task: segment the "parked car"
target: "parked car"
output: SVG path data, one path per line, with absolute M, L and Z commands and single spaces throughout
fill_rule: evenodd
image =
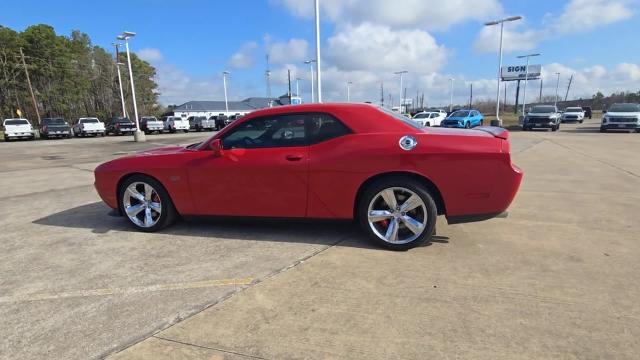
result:
M 67 122 L 62 118 L 43 118 L 39 129 L 41 137 L 47 139 L 55 137 L 64 138 L 72 138 L 71 128 Z
M 10 141 L 16 139 L 25 138 L 31 140 L 35 140 L 35 133 L 33 128 L 31 124 L 27 119 L 19 118 L 14 118 L 10 119 L 4 119 L 3 123 L 4 133 L 4 137 L 5 141 Z
M 224 120 L 226 126 L 241 118 L 242 116 L 241 114 L 237 113 L 229 116 L 229 117 Z
M 191 116 L 187 118 L 190 128 L 198 132 L 205 130 L 208 131 L 213 131 L 215 128 L 215 120 L 210 120 L 205 116 Z
M 120 135 L 133 135 L 136 130 L 136 125 L 129 119 L 125 117 L 114 117 L 107 122 L 106 130 L 107 134 Z
M 175 133 L 177 131 L 182 131 L 186 133 L 189 131 L 189 122 L 185 119 L 178 116 L 165 116 L 161 119 L 163 120 L 165 130 L 171 133 Z
M 104 123 L 97 118 L 93 117 L 85 117 L 79 119 L 72 128 L 72 132 L 76 137 L 81 136 L 86 136 L 90 135 L 95 136 L 106 136 L 106 128 Z
M 111 208 L 116 209 L 138 230 L 149 232 L 157 231 L 169 225 L 183 215 L 297 218 L 358 219 L 364 232 L 376 243 L 398 251 L 428 242 L 434 232 L 437 215 L 445 215 L 449 223 L 480 221 L 504 214 L 517 193 L 523 174 L 511 161 L 507 130 L 494 127 L 482 127 L 464 132 L 437 128 L 422 128 L 409 119 L 385 109 L 367 104 L 310 104 L 276 107 L 252 112 L 207 140 L 184 147 L 170 146 L 116 159 L 100 165 L 95 169 L 95 186 L 100 196 Z
M 470 128 L 483 125 L 484 121 L 484 117 L 479 111 L 475 110 L 459 110 L 452 113 L 445 119 L 441 122 L 440 126 L 444 127 L 463 128 Z
M 635 130 L 635 132 L 640 132 L 640 104 L 634 103 L 617 103 L 612 105 L 603 115 L 600 130 L 601 132 L 605 132 L 609 130 Z
M 592 108 L 589 106 L 583 106 L 582 109 L 583 109 L 585 113 L 584 117 L 586 118 L 587 117 L 590 119 L 592 119 Z
M 162 133 L 164 129 L 164 125 L 163 122 L 152 116 L 145 116 L 140 118 L 139 122 L 140 128 L 145 134 L 149 134 L 153 132 Z
M 537 105 L 532 107 L 530 111 L 524 116 L 522 128 L 525 131 L 535 128 L 547 128 L 556 131 L 560 128 L 561 116 L 555 105 Z
M 567 107 L 563 113 L 562 112 L 561 121 L 564 122 L 574 121 L 576 122 L 583 123 L 585 115 L 585 112 L 582 107 Z
M 226 115 L 222 114 L 220 114 L 218 115 L 213 117 L 215 122 L 215 130 L 220 130 L 224 128 L 227 124 L 228 119 Z
M 415 114 L 412 119 L 421 126 L 440 126 L 442 121 L 446 118 L 446 111 L 425 111 Z

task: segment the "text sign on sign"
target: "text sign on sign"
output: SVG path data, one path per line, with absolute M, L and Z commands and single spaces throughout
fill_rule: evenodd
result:
M 527 69 L 526 65 L 508 66 L 503 66 L 501 69 L 501 76 L 502 80 L 506 81 L 511 80 L 525 79 L 527 77 L 530 79 L 535 79 L 539 78 L 541 74 L 542 66 L 538 64 L 536 65 L 528 65 L 528 76 L 526 76 Z

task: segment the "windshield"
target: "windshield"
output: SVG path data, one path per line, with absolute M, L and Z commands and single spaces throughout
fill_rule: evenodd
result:
M 81 119 L 79 120 L 83 123 L 98 123 L 98 119 L 94 118 L 86 118 L 85 119 Z
M 390 110 L 386 108 L 380 107 L 378 107 L 378 109 L 386 114 L 391 116 L 400 121 L 416 129 L 421 129 L 418 124 L 414 122 L 410 119 L 405 116 Z
M 47 119 L 43 119 L 43 124 L 48 125 L 63 125 L 67 124 L 65 122 L 62 118 L 45 118 Z
M 127 118 L 120 118 L 115 120 L 117 121 L 115 122 L 122 123 L 131 123 L 131 121 Z
M 572 107 L 573 108 L 568 108 L 564 111 L 569 112 L 583 112 L 583 109 L 582 108 Z
M 553 113 L 555 112 L 555 108 L 552 106 L 535 106 L 531 109 L 530 113 Z
M 608 111 L 611 112 L 640 112 L 640 104 L 636 104 L 631 103 L 627 104 L 614 104 L 610 107 Z
M 29 124 L 27 120 L 21 119 L 10 119 L 12 120 L 7 120 L 5 121 L 5 125 L 27 125 Z
M 159 121 L 154 117 L 142 117 L 142 120 L 147 121 Z
M 455 111 L 449 116 L 452 117 L 467 117 L 469 115 L 469 111 Z
M 431 113 L 419 113 L 421 114 L 416 114 L 414 117 L 414 119 L 429 118 L 430 114 Z

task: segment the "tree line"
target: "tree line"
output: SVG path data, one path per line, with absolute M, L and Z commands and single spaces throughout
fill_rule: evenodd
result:
M 122 110 L 115 56 L 109 51 L 99 46 L 92 45 L 90 36 L 74 29 L 69 36 L 57 35 L 51 26 L 41 24 L 28 27 L 22 33 L 0 25 L 0 118 L 16 117 L 18 110 L 35 124 L 37 120 L 36 109 L 33 104 L 27 78 L 27 72 L 31 83 L 37 109 L 41 117 L 62 117 L 72 123 L 80 117 L 94 116 L 104 120 L 114 116 L 122 116 Z M 155 68 L 131 52 L 131 59 L 139 115 L 158 115 L 163 111 L 157 102 L 158 94 L 155 80 L 156 72 Z M 127 115 L 133 120 L 133 108 L 128 68 L 120 65 Z M 126 53 L 120 52 L 117 63 L 127 64 Z

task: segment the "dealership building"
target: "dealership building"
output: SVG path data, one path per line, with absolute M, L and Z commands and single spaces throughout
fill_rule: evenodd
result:
M 259 97 L 252 97 L 239 101 L 228 101 L 226 105 L 224 101 L 190 101 L 175 107 L 168 113 L 163 115 L 178 116 L 185 118 L 192 116 L 204 116 L 209 117 L 223 114 L 228 116 L 236 114 L 244 115 L 256 110 L 273 107 L 286 105 L 290 104 L 289 96 L 286 94 L 277 98 Z M 291 104 L 302 104 L 301 98 L 297 96 L 291 96 Z

